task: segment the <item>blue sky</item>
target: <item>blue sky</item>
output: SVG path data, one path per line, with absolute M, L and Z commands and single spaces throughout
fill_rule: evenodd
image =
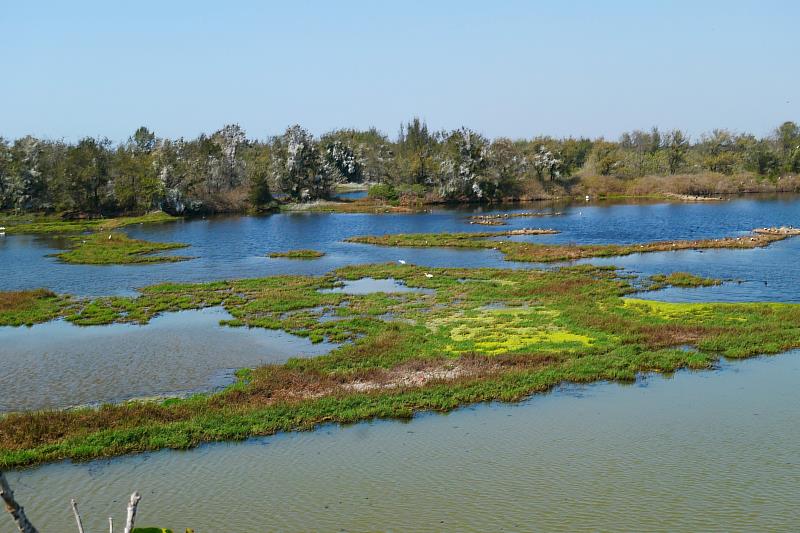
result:
M 401 121 L 420 115 L 434 129 L 469 126 L 491 136 L 530 137 L 538 134 L 617 137 L 623 131 L 656 125 L 664 129 L 683 128 L 693 136 L 717 127 L 765 135 L 784 120 L 800 121 L 800 2 L 790 1 L 492 1 L 196 1 L 76 2 L 0 0 L 0 136 L 12 138 L 28 134 L 72 140 L 88 135 L 122 140 L 143 124 L 165 137 L 193 136 L 235 121 L 254 138 L 280 133 L 288 124 L 300 123 L 316 134 L 340 127 L 376 127 L 394 136 Z

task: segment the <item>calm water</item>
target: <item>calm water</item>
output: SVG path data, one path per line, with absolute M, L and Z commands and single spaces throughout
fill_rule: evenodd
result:
M 0 237 L 0 264 L 3 270 L 0 291 L 45 286 L 57 291 L 83 295 L 128 294 L 136 288 L 166 280 L 195 281 L 292 273 L 321 274 L 343 265 L 402 260 L 426 266 L 500 267 L 525 268 L 538 266 L 503 261 L 499 253 L 492 251 L 386 248 L 342 242 L 348 236 L 402 232 L 480 231 L 529 227 L 551 227 L 563 231 L 558 235 L 533 237 L 536 242 L 625 243 L 664 239 L 708 238 L 739 234 L 757 227 L 788 224 L 800 225 L 800 202 L 796 196 L 767 199 L 741 199 L 719 203 L 543 206 L 526 206 L 515 211 L 552 210 L 564 211 L 564 216 L 511 220 L 501 229 L 467 224 L 466 217 L 477 210 L 439 210 L 428 214 L 396 215 L 294 213 L 259 217 L 227 217 L 134 227 L 128 230 L 132 236 L 157 241 L 177 241 L 192 245 L 179 253 L 198 257 L 188 262 L 153 265 L 95 266 L 62 264 L 47 255 L 57 251 L 57 240 L 27 236 Z M 800 270 L 795 258 L 800 247 L 797 239 L 748 255 L 735 251 L 648 254 L 612 261 L 641 271 L 701 268 L 720 277 L 739 277 L 756 283 L 770 282 L 764 296 L 771 299 L 795 292 L 792 284 Z M 310 247 L 327 253 L 325 257 L 311 261 L 266 258 L 267 252 Z M 729 298 L 749 292 L 746 286 Z M 736 270 L 743 260 L 746 266 Z
M 146 326 L 123 324 L 82 327 L 61 321 L 20 328 L 0 327 L 0 412 L 62 407 L 101 402 L 112 402 L 137 397 L 184 394 L 196 391 L 207 391 L 233 382 L 235 369 L 273 362 L 280 363 L 293 356 L 313 356 L 328 352 L 333 346 L 325 343 L 312 344 L 309 340 L 280 331 L 219 326 L 219 321 L 232 317 L 219 307 L 204 310 L 169 313 L 155 318 Z
M 92 530 L 101 531 L 108 515 L 122 519 L 125 498 L 135 487 L 143 492 L 139 523 L 182 528 L 192 525 L 198 532 L 307 531 L 559 531 L 791 531 L 800 523 L 800 398 L 800 352 L 740 362 L 716 372 L 680 372 L 672 378 L 650 377 L 635 386 L 604 384 L 569 389 L 514 405 L 483 405 L 444 415 L 423 415 L 409 423 L 377 422 L 345 427 L 327 427 L 312 433 L 289 434 L 235 444 L 212 444 L 187 452 L 168 451 L 85 464 L 62 463 L 11 474 L 10 479 L 30 515 L 47 531 L 73 531 L 68 498 L 77 498 Z M 11 533 L 7 522 L 0 521 L 0 531 Z
M 143 492 L 140 522 L 213 531 L 312 530 L 537 530 L 784 531 L 800 524 L 800 407 L 800 352 L 724 365 L 718 372 L 678 372 L 673 378 L 650 377 L 631 387 L 605 384 L 565 389 L 515 405 L 481 405 L 445 415 L 422 415 L 409 423 L 375 422 L 229 444 L 208 445 L 189 452 L 169 451 L 85 464 L 60 463 L 11 474 L 11 480 L 30 515 L 44 531 L 72 531 L 68 500 L 76 496 L 93 530 L 101 530 L 109 513 L 121 519 L 126 495 L 135 488 Z M 82 295 L 130 293 L 137 287 L 166 280 L 193 281 L 290 273 L 321 274 L 341 265 L 402 260 L 429 266 L 491 266 L 526 268 L 541 266 L 506 262 L 494 251 L 381 248 L 340 242 L 348 236 L 400 232 L 473 231 L 501 229 L 466 224 L 466 217 L 476 210 L 439 210 L 417 215 L 284 214 L 265 217 L 227 217 L 130 228 L 130 235 L 151 240 L 187 242 L 194 261 L 163 265 L 93 267 L 61 264 L 46 256 L 59 248 L 58 240 L 25 236 L 0 238 L 0 291 L 42 286 Z M 213 388 L 228 378 L 232 369 L 301 354 L 312 356 L 329 349 L 283 333 L 219 327 L 220 310 L 167 314 L 148 325 L 79 328 L 60 322 L 27 328 L 0 328 L 0 410 L 48 407 Z M 623 243 L 667 239 L 709 238 L 740 234 L 759 226 L 800 225 L 800 197 L 775 197 L 710 204 L 551 205 L 564 216 L 513 220 L 505 228 L 552 227 L 562 234 L 531 238 L 537 242 Z M 646 297 L 679 301 L 800 301 L 800 237 L 757 250 L 655 253 L 586 262 L 617 265 L 640 275 L 681 271 L 733 280 L 718 288 L 664 290 Z M 266 252 L 310 247 L 328 254 L 315 262 L 267 259 Z M 343 290 L 359 292 L 399 287 L 393 280 L 352 282 Z M 8 522 L 0 519 L 0 533 L 11 532 Z M 525 206 L 515 210 L 549 209 L 545 206 Z

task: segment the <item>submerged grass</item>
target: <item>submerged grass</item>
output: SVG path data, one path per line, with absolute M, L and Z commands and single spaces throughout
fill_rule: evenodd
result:
M 464 233 L 442 233 L 394 234 L 375 236 L 359 236 L 346 239 L 347 242 L 399 247 L 444 247 L 486 249 L 497 250 L 504 254 L 504 259 L 510 261 L 533 262 L 562 262 L 588 258 L 621 256 L 639 253 L 685 250 L 716 249 L 748 249 L 766 246 L 789 237 L 793 234 L 775 232 L 755 233 L 746 236 L 699 240 L 685 240 L 663 241 L 624 245 L 611 244 L 601 245 L 541 244 L 518 241 L 498 240 L 500 237 L 557 233 L 552 230 L 513 230 L 507 231 Z
M 0 467 L 14 467 L 68 458 L 80 460 L 165 448 L 186 448 L 208 441 L 238 439 L 284 431 L 309 429 L 326 422 L 349 423 L 376 417 L 409 417 L 421 410 L 446 411 L 465 404 L 490 400 L 515 401 L 565 381 L 634 380 L 639 372 L 709 367 L 720 357 L 743 357 L 800 347 L 800 306 L 789 304 L 670 304 L 628 298 L 635 289 L 612 268 L 577 266 L 548 271 L 495 269 L 423 268 L 408 265 L 384 264 L 345 267 L 324 276 L 283 276 L 192 284 L 161 284 L 142 289 L 139 296 L 68 301 L 46 293 L 5 297 L 0 321 L 19 321 L 24 309 L 49 306 L 39 319 L 62 317 L 78 324 L 145 323 L 161 312 L 221 305 L 233 316 L 228 325 L 283 330 L 312 339 L 344 342 L 327 355 L 239 371 L 239 382 L 222 392 L 160 402 L 140 402 L 81 409 L 10 414 L 0 418 Z M 407 285 L 432 291 L 356 295 L 322 291 L 345 281 L 367 277 L 399 280 Z M 681 349 L 686 343 L 698 347 L 696 352 Z

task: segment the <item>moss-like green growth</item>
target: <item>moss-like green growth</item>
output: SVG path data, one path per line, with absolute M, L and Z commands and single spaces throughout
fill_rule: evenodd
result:
M 307 260 L 320 258 L 326 255 L 322 252 L 309 249 L 299 249 L 297 250 L 292 250 L 281 252 L 272 252 L 268 254 L 268 257 L 273 258 L 302 259 Z
M 715 286 L 722 284 L 722 280 L 718 279 L 701 277 L 685 272 L 674 272 L 669 274 L 656 274 L 648 278 L 651 282 L 650 289 L 657 289 L 668 286 L 684 288 L 706 287 Z
M 509 236 L 558 233 L 552 230 L 514 230 L 510 231 L 463 233 L 403 234 L 352 237 L 345 240 L 349 242 L 401 247 L 443 247 L 488 249 L 497 250 L 504 254 L 504 260 L 528 262 L 554 262 L 569 261 L 588 258 L 620 256 L 641 253 L 668 251 L 727 248 L 734 249 L 747 249 L 766 246 L 776 241 L 782 240 L 792 235 L 779 233 L 757 233 L 741 237 L 729 237 L 717 239 L 663 241 L 624 245 L 609 244 L 605 245 L 540 244 L 528 242 L 502 240 L 498 238 Z
M 145 241 L 131 238 L 120 232 L 99 232 L 70 238 L 73 246 L 69 250 L 56 254 L 59 259 L 67 263 L 78 264 L 132 264 L 182 261 L 190 257 L 165 255 L 151 255 L 156 253 L 181 248 L 189 246 L 181 243 L 166 243 Z
M 566 381 L 633 380 L 641 372 L 710 367 L 720 356 L 739 357 L 778 353 L 800 346 L 800 305 L 764 303 L 726 304 L 679 304 L 630 299 L 636 289 L 613 268 L 578 266 L 545 271 L 497 269 L 423 268 L 405 264 L 347 266 L 324 276 L 283 276 L 192 284 L 170 283 L 147 287 L 135 298 L 116 297 L 64 302 L 55 314 L 79 324 L 123 322 L 145 323 L 160 312 L 221 305 L 234 317 L 228 325 L 279 329 L 316 340 L 328 340 L 343 343 L 327 355 L 240 371 L 238 382 L 222 392 L 160 402 L 135 402 L 86 409 L 10 414 L 0 418 L 0 467 L 11 467 L 70 458 L 79 460 L 164 448 L 185 448 L 204 442 L 307 429 L 329 422 L 348 423 L 375 417 L 409 417 L 419 410 L 449 410 L 464 404 L 491 400 L 514 401 Z M 366 277 L 396 280 L 427 291 L 350 294 L 323 291 L 343 281 Z

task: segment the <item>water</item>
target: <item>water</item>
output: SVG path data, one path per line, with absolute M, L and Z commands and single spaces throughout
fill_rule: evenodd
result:
M 86 464 L 59 463 L 9 475 L 25 510 L 46 531 L 71 531 L 68 498 L 76 497 L 93 530 L 100 531 L 110 513 L 121 520 L 126 496 L 135 487 L 143 492 L 139 523 L 182 528 L 192 526 L 199 532 L 379 530 L 394 531 L 789 531 L 800 522 L 800 390 L 800 353 L 796 353 L 735 363 L 715 372 L 679 372 L 672 378 L 650 377 L 634 386 L 606 384 L 570 388 L 514 405 L 480 405 L 445 415 L 422 415 L 409 422 L 374 422 L 345 427 L 328 426 L 312 433 L 287 434 L 240 443 L 207 445 L 187 452 L 166 451 Z M 11 533 L 7 522 L 0 521 L 0 531 Z
M 83 464 L 62 463 L 11 473 L 10 479 L 29 514 L 44 531 L 73 531 L 68 498 L 77 498 L 92 530 L 101 530 L 109 513 L 121 521 L 126 496 L 135 488 L 144 494 L 139 523 L 211 531 L 314 530 L 475 531 L 516 530 L 779 531 L 795 529 L 800 517 L 796 503 L 800 494 L 800 352 L 732 363 L 710 372 L 680 372 L 670 378 L 649 376 L 631 387 L 612 384 L 570 387 L 514 405 L 492 404 L 468 407 L 447 415 L 420 415 L 409 423 L 381 421 L 234 443 L 211 444 L 186 452 L 167 451 Z M 800 199 L 793 195 L 697 204 L 579 204 L 553 207 L 565 216 L 510 220 L 499 228 L 468 225 L 465 217 L 482 209 L 443 210 L 415 215 L 283 214 L 264 217 L 226 217 L 130 228 L 132 237 L 192 244 L 184 253 L 199 259 L 177 264 L 97 267 L 60 264 L 48 256 L 61 244 L 55 239 L 18 236 L 0 238 L 1 290 L 41 287 L 83 295 L 128 293 L 141 286 L 166 280 L 194 281 L 291 273 L 320 274 L 342 265 L 399 260 L 430 266 L 531 268 L 541 266 L 506 262 L 494 251 L 385 248 L 341 242 L 347 236 L 401 232 L 478 231 L 549 226 L 563 231 L 559 235 L 527 237 L 536 242 L 623 243 L 668 239 L 699 239 L 741 234 L 759 226 L 800 225 Z M 126 397 L 211 388 L 234 369 L 324 348 L 286 334 L 219 327 L 217 310 L 164 315 L 147 326 L 106 326 L 80 329 L 60 322 L 23 329 L 0 328 L 0 410 L 120 400 L 119 383 L 134 379 Z M 668 252 L 584 261 L 595 264 L 614 264 L 641 275 L 679 271 L 732 280 L 719 287 L 663 290 L 643 296 L 674 301 L 800 301 L 800 237 L 759 249 Z M 266 252 L 308 247 L 327 252 L 324 258 L 308 262 L 265 258 Z M 393 280 L 349 281 L 344 291 L 407 289 Z M 0 533 L 13 531 L 0 516 Z M 521 206 L 510 211 L 531 211 L 542 206 Z
M 489 231 L 527 227 L 551 227 L 563 231 L 557 235 L 528 237 L 536 242 L 627 243 L 653 240 L 710 238 L 739 234 L 757 227 L 789 224 L 800 225 L 800 202 L 796 196 L 760 199 L 746 198 L 718 203 L 580 204 L 552 207 L 563 212 L 563 216 L 527 219 L 508 219 L 509 225 L 496 228 L 468 224 L 467 216 L 479 212 L 494 212 L 498 209 L 443 209 L 424 214 L 351 214 L 291 213 L 259 217 L 220 217 L 163 224 L 135 226 L 126 230 L 134 237 L 157 241 L 173 241 L 191 244 L 180 254 L 198 256 L 194 260 L 178 263 L 149 265 L 95 266 L 62 264 L 47 255 L 57 251 L 58 241 L 28 236 L 8 236 L 0 239 L 1 290 L 15 290 L 45 285 L 55 291 L 84 295 L 129 294 L 136 288 L 163 281 L 204 281 L 237 277 L 254 277 L 288 273 L 321 274 L 343 265 L 405 260 L 411 263 L 437 267 L 491 267 L 530 268 L 538 265 L 507 262 L 496 251 L 407 248 L 388 248 L 342 242 L 345 238 L 356 235 L 413 232 Z M 792 282 L 800 272 L 796 256 L 798 243 L 769 247 L 754 261 L 760 269 L 745 272 L 747 279 L 761 281 L 761 266 L 771 266 L 769 283 L 780 283 L 766 294 L 768 298 L 788 292 L 797 297 Z M 739 261 L 742 251 L 723 251 L 718 255 L 703 255 L 680 266 L 703 265 L 720 277 L 727 277 L 729 266 Z M 670 252 L 630 257 L 623 263 L 633 269 L 650 265 L 656 270 L 682 257 Z M 311 261 L 266 258 L 267 252 L 311 247 L 326 253 L 323 258 Z M 528 211 L 548 208 L 539 204 L 517 207 L 510 211 Z
M 123 324 L 82 327 L 59 321 L 21 328 L 0 327 L 0 412 L 66 407 L 91 403 L 120 401 L 134 397 L 171 396 L 210 390 L 232 383 L 234 369 L 287 361 L 288 357 L 321 355 L 333 347 L 327 343 L 312 344 L 309 340 L 280 331 L 219 326 L 219 321 L 233 317 L 219 307 L 194 311 L 184 311 L 157 316 L 146 326 Z
M 418 293 L 435 294 L 434 290 L 411 287 L 406 286 L 402 281 L 393 278 L 381 279 L 376 279 L 367 277 L 355 280 L 348 280 L 343 282 L 341 286 L 336 287 L 329 289 L 323 289 L 319 292 L 328 293 L 339 293 L 357 295 L 381 292 L 392 293 L 401 292 L 414 292 Z

